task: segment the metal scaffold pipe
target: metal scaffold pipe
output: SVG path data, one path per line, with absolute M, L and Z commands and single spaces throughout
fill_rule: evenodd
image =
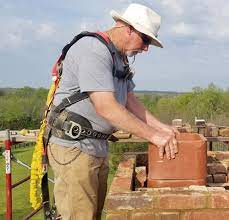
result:
M 8 130 L 6 130 L 6 138 L 4 142 L 5 146 L 5 163 L 6 181 L 6 220 L 12 220 L 12 186 L 11 181 L 12 183 L 11 174 L 11 146 L 10 135 L 10 131 Z

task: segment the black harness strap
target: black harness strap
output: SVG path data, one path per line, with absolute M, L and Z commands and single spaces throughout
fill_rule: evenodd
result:
M 106 45 L 111 54 L 115 53 L 114 50 L 114 49 L 100 34 L 93 32 L 89 32 L 85 31 L 83 32 L 82 32 L 74 37 L 72 41 L 63 48 L 62 51 L 61 59 L 64 60 L 66 55 L 68 51 L 71 47 L 73 45 L 79 40 L 84 37 L 87 36 L 91 37 L 95 37 L 99 40 L 104 44 Z
M 56 107 L 55 106 L 55 110 L 53 110 L 57 113 L 60 113 L 61 112 L 65 109 L 73 104 L 85 99 L 89 97 L 89 96 L 86 92 L 80 93 L 82 92 L 77 92 L 68 97 L 63 99 L 61 103 Z
M 51 214 L 50 201 L 48 185 L 48 173 L 45 173 L 42 179 L 41 185 L 42 193 L 42 202 L 44 213 L 44 219 L 47 220 L 51 220 L 52 218 Z

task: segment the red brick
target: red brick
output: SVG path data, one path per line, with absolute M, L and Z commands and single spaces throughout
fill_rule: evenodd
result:
M 226 167 L 228 172 L 229 172 L 229 159 L 224 159 L 226 160 L 222 160 L 221 163 Z
M 226 185 L 224 186 L 229 186 L 229 184 L 225 183 L 209 183 L 209 187 L 207 187 L 207 189 L 210 193 L 214 192 L 218 192 L 223 193 L 225 192 L 225 188 L 222 186 Z
M 154 213 L 140 212 L 138 213 L 133 213 L 132 216 L 131 220 L 157 220 Z
M 192 132 L 192 128 L 191 127 L 187 125 L 188 126 L 178 127 L 177 128 L 180 133 L 191 133 Z
M 214 174 L 213 177 L 213 182 L 216 183 L 226 183 L 227 181 L 227 175 L 225 174 Z
M 131 220 L 179 220 L 179 213 L 177 212 L 172 212 L 156 213 L 156 214 L 152 212 L 153 213 L 149 212 L 151 213 L 143 212 L 138 212 L 140 213 L 136 213 L 132 214 L 132 216 Z
M 196 209 L 205 208 L 207 204 L 207 193 L 195 192 L 185 192 L 181 193 L 176 193 L 160 194 L 159 208 L 162 209 Z
M 198 211 L 189 212 L 185 213 L 183 220 L 229 220 L 229 211 L 223 210 L 218 211 L 208 210 L 204 210 L 206 211 L 196 212 Z
M 209 185 L 208 190 L 211 190 L 212 187 L 217 188 L 222 188 L 220 189 L 224 190 L 226 189 L 224 188 L 229 189 L 229 182 L 227 183 L 210 183 L 209 182 L 208 187 Z M 214 189 L 213 190 L 214 192 Z
M 215 152 L 211 151 L 208 151 L 207 153 L 209 161 L 208 159 L 209 162 L 216 161 L 220 162 L 218 161 L 220 161 L 229 159 L 229 152 L 227 151 L 213 151 Z
M 155 207 L 156 207 L 157 201 L 157 197 L 153 195 L 148 195 L 147 193 L 141 192 L 140 191 L 138 192 L 126 194 L 108 195 L 106 201 L 106 206 L 105 206 L 107 210 L 127 210 L 146 209 L 151 209 Z
M 211 163 L 219 161 L 216 159 L 216 157 L 215 150 L 214 152 L 212 151 L 207 151 L 207 163 Z
M 205 128 L 201 128 L 200 126 L 199 131 L 198 133 L 203 135 L 204 137 L 205 132 Z
M 140 167 L 136 167 L 135 170 L 136 174 L 135 181 L 135 187 L 144 187 L 146 180 L 146 167 L 144 166 Z
M 132 177 L 134 169 L 133 170 L 133 165 L 131 164 L 130 163 L 128 167 L 127 165 L 128 163 L 124 164 L 120 164 L 115 175 L 115 176 L 120 177 Z M 127 162 L 129 162 L 128 160 Z
M 136 157 L 134 155 L 133 157 L 129 156 L 131 157 L 125 160 L 123 160 L 119 163 L 119 167 L 127 168 L 132 167 L 132 169 L 136 161 Z
M 188 189 L 194 192 L 194 191 L 199 192 L 207 192 L 208 190 L 206 186 L 200 185 L 202 186 L 196 185 L 192 185 L 188 187 Z
M 207 183 L 213 183 L 213 178 L 212 174 L 208 174 L 210 175 L 207 175 L 206 180 Z
M 106 220 L 128 220 L 128 214 L 126 213 L 118 213 L 116 214 L 107 214 L 106 216 Z
M 116 173 L 115 176 L 118 177 L 128 177 L 132 178 L 134 170 L 132 168 L 130 169 L 131 168 L 127 169 L 129 168 L 122 169 L 124 168 L 119 168 Z
M 208 163 L 207 166 L 207 173 L 210 174 L 224 173 L 226 174 L 227 172 L 227 168 L 224 164 L 220 163 Z
M 209 208 L 229 208 L 229 191 L 224 191 L 222 192 L 212 192 L 210 195 L 209 204 Z
M 229 159 L 229 151 L 217 151 L 215 152 L 216 158 L 217 159 L 221 161 L 222 160 Z
M 131 191 L 132 185 L 132 178 L 126 177 L 114 177 L 111 185 L 109 191 L 111 194 L 115 193 L 119 193 Z
M 169 213 L 171 212 L 165 212 L 163 213 L 159 213 L 158 216 L 157 220 L 179 220 L 180 218 L 179 217 L 179 213 L 177 212 Z
M 219 131 L 220 136 L 227 137 L 229 137 L 229 128 L 221 128 Z
M 136 160 L 136 157 L 131 157 L 121 162 L 120 163 L 117 171 L 110 187 L 110 193 L 116 193 L 121 192 L 119 193 L 130 191 L 132 190 L 132 182 L 134 169 L 134 165 Z
M 211 123 L 207 123 L 206 125 L 205 132 L 205 136 L 208 137 L 217 137 L 219 132 L 219 128 L 218 127 Z

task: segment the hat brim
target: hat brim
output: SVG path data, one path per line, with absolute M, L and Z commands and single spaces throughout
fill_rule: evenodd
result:
M 146 30 L 148 29 L 143 28 L 142 25 L 136 23 L 132 23 L 124 18 L 124 17 L 117 12 L 113 10 L 110 13 L 110 14 L 115 21 L 121 20 L 122 21 L 132 26 L 138 31 L 145 34 L 151 38 L 152 39 L 150 44 L 158 47 L 163 48 L 163 46 L 161 42 L 162 41 L 160 41 L 149 31 Z

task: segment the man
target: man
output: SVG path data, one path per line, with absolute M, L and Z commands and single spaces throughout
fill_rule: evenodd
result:
M 107 189 L 108 163 L 107 152 L 108 154 L 108 144 L 107 139 L 89 138 L 77 139 L 79 133 L 82 133 L 82 126 L 89 126 L 96 133 L 110 134 L 114 131 L 114 127 L 120 129 L 124 130 L 149 141 L 158 147 L 160 158 L 165 152 L 168 159 L 175 158 L 175 154 L 178 152 L 174 129 L 160 122 L 152 115 L 148 112 L 135 96 L 133 92 L 134 84 L 129 73 L 128 61 L 127 57 L 134 56 L 144 51 L 148 51 L 150 45 L 162 47 L 161 42 L 157 39 L 157 35 L 160 25 L 160 16 L 151 9 L 139 4 L 131 4 L 122 15 L 114 11 L 111 14 L 116 23 L 114 27 L 107 31 L 100 34 L 112 44 L 115 50 L 112 54 L 104 44 L 94 37 L 84 37 L 72 46 L 67 53 L 63 63 L 63 72 L 61 80 L 53 102 L 54 106 L 58 106 L 62 100 L 77 91 L 86 93 L 89 97 L 82 99 L 66 108 L 68 114 L 73 114 L 84 122 L 81 123 L 73 118 L 71 124 L 75 125 L 76 131 L 75 139 L 71 140 L 64 138 L 57 132 L 53 132 L 48 147 L 48 152 L 49 162 L 55 174 L 55 181 L 54 192 L 57 208 L 63 219 L 91 220 L 100 219 Z M 116 74 L 120 68 L 122 73 L 126 74 L 125 77 L 120 77 Z M 73 128 L 64 133 L 69 136 L 71 130 L 73 134 Z M 113 72 L 115 62 L 116 73 Z

